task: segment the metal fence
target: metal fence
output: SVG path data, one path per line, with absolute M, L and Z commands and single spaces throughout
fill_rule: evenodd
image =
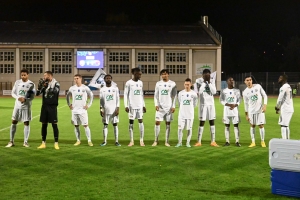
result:
M 300 86 L 300 72 L 251 72 L 247 73 L 231 74 L 230 76 L 234 78 L 235 82 L 235 87 L 240 89 L 242 91 L 247 87 L 244 83 L 245 77 L 249 76 L 249 75 L 253 78 L 253 83 L 257 83 L 261 85 L 263 87 L 267 94 L 272 95 L 278 95 L 278 91 L 280 87 L 278 83 L 278 79 L 280 75 L 285 74 L 288 76 L 288 83 L 291 85 L 292 89 L 296 89 L 297 91 L 297 95 L 300 95 L 300 90 L 299 92 Z

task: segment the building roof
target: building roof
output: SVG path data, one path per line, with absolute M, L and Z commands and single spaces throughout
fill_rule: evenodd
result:
M 220 45 L 221 42 L 202 24 L 186 26 L 117 26 L 92 25 L 74 24 L 57 24 L 38 22 L 0 22 L 0 45 L 3 44 L 77 44 L 100 45 L 104 45 L 108 44 L 113 45 Z

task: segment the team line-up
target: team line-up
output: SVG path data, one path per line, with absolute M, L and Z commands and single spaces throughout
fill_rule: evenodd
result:
M 157 82 L 155 87 L 154 102 L 156 111 L 154 132 L 155 138 L 152 146 L 157 146 L 160 132 L 160 123 L 164 120 L 166 124 L 165 145 L 169 147 L 170 126 L 177 101 L 179 106 L 178 123 L 178 142 L 175 147 L 182 147 L 183 130 L 187 129 L 187 134 L 186 147 L 191 147 L 192 130 L 194 119 L 194 109 L 197 105 L 199 100 L 198 112 L 200 124 L 199 124 L 197 142 L 193 145 L 197 147 L 202 145 L 201 143 L 205 121 L 209 121 L 210 127 L 211 141 L 210 145 L 214 147 L 219 147 L 215 140 L 215 127 L 214 123 L 216 116 L 214 97 L 216 90 L 215 81 L 210 77 L 211 72 L 207 69 L 203 69 L 203 76 L 197 79 L 194 86 L 190 78 L 185 79 L 184 86 L 184 90 L 177 93 L 176 82 L 169 80 L 169 73 L 167 69 L 160 70 L 161 80 Z M 30 133 L 30 127 L 29 123 L 32 119 L 31 106 L 35 95 L 42 95 L 42 105 L 40 115 L 42 143 L 37 149 L 42 149 L 46 148 L 47 127 L 50 122 L 53 129 L 55 143 L 54 148 L 59 149 L 58 141 L 59 135 L 57 113 L 60 85 L 55 79 L 51 71 L 46 71 L 43 78 L 39 80 L 37 90 L 35 84 L 29 80 L 29 73 L 27 69 L 21 69 L 21 79 L 16 81 L 12 90 L 12 97 L 16 99 L 12 115 L 12 123 L 10 129 L 10 141 L 5 147 L 13 147 L 17 124 L 21 120 L 24 124 L 24 147 L 29 147 L 28 140 Z M 93 146 L 90 129 L 88 125 L 88 108 L 93 104 L 93 94 L 87 85 L 82 84 L 82 76 L 77 73 L 74 77 L 75 85 L 70 87 L 66 96 L 67 103 L 72 113 L 72 122 L 76 138 L 75 147 L 81 144 L 81 138 L 79 126 L 83 125 L 89 146 Z M 256 147 L 255 138 L 255 130 L 256 124 L 259 128 L 262 148 L 267 146 L 264 141 L 265 135 L 265 114 L 267 103 L 267 96 L 263 88 L 258 84 L 253 84 L 251 76 L 245 77 L 246 88 L 242 93 L 244 101 L 245 114 L 246 118 L 250 125 L 251 143 L 249 147 Z M 133 128 L 134 120 L 137 119 L 139 124 L 140 142 L 140 146 L 145 146 L 144 141 L 144 130 L 143 115 L 146 111 L 143 93 L 143 83 L 140 79 L 142 74 L 140 68 L 132 68 L 133 78 L 126 82 L 124 90 L 124 106 L 129 118 L 129 129 L 130 141 L 128 146 L 134 146 L 133 133 Z M 112 76 L 108 74 L 104 78 L 105 85 L 100 90 L 100 113 L 102 117 L 104 142 L 99 146 L 107 146 L 108 125 L 110 122 L 113 126 L 116 146 L 121 146 L 118 140 L 118 130 L 120 99 L 118 86 L 112 82 Z M 221 91 L 220 98 L 220 103 L 224 106 L 223 115 L 223 122 L 225 125 L 225 136 L 226 142 L 223 146 L 229 146 L 230 122 L 234 125 L 235 142 L 235 146 L 240 147 L 239 138 L 239 126 L 240 118 L 238 108 L 241 102 L 241 93 L 239 89 L 234 88 L 234 81 L 232 77 L 227 78 L 228 87 Z M 275 109 L 276 113 L 280 114 L 278 123 L 281 127 L 281 131 L 282 139 L 289 139 L 290 135 L 289 124 L 294 111 L 291 86 L 287 83 L 287 75 L 280 75 L 278 82 L 281 86 Z

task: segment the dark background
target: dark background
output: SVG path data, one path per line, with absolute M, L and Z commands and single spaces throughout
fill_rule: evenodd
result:
M 15 0 L 5 1 L 0 0 L 0 21 L 40 21 L 52 23 L 66 23 L 116 25 L 196 25 L 203 15 L 208 16 L 208 22 L 223 36 L 222 55 L 222 68 L 225 73 L 269 71 L 299 71 L 300 67 L 300 40 L 299 36 L 300 28 L 300 0 L 251 0 L 239 0 L 235 1 L 225 0 L 186 0 L 182 1 L 156 0 L 149 1 L 145 0 L 129 0 L 125 1 L 117 0 L 107 0 L 101 1 L 83 0 L 39 1 L 35 0 L 19 1 Z

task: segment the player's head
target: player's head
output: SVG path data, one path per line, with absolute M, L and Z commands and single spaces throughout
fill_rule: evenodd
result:
M 204 69 L 202 74 L 204 81 L 210 81 L 210 77 L 211 71 L 208 69 Z
M 160 72 L 161 78 L 162 76 L 163 81 L 168 81 L 169 79 L 169 73 L 168 69 L 162 69 Z
M 137 68 L 133 68 L 132 71 L 131 71 L 134 77 L 133 79 L 136 80 L 134 81 L 140 80 L 142 72 L 141 74 L 141 72 L 140 68 L 136 67 Z
M 283 84 L 287 82 L 288 78 L 289 77 L 285 74 L 282 75 L 281 74 L 278 80 L 278 83 L 281 84 Z
M 50 71 L 45 71 L 44 74 L 44 80 L 48 82 L 51 81 L 52 81 L 53 73 Z
M 250 88 L 251 86 L 252 88 L 252 83 L 253 85 L 252 80 L 252 79 L 251 75 L 247 75 L 249 76 L 246 76 L 244 82 L 246 85 L 246 86 Z
M 185 90 L 189 91 L 191 89 L 192 83 L 191 79 L 190 78 L 186 78 L 184 84 L 184 86 Z
M 28 79 L 29 73 L 28 69 L 25 69 L 25 68 L 21 70 L 21 78 L 23 82 L 26 82 Z
M 229 88 L 233 88 L 234 86 L 234 79 L 232 77 L 228 77 L 227 80 L 228 89 Z
M 112 81 L 112 76 L 110 74 L 106 74 L 104 77 L 104 82 L 107 84 L 105 85 L 110 85 Z
M 82 76 L 79 74 L 75 74 L 74 77 L 74 81 L 76 85 L 80 86 L 82 83 Z

